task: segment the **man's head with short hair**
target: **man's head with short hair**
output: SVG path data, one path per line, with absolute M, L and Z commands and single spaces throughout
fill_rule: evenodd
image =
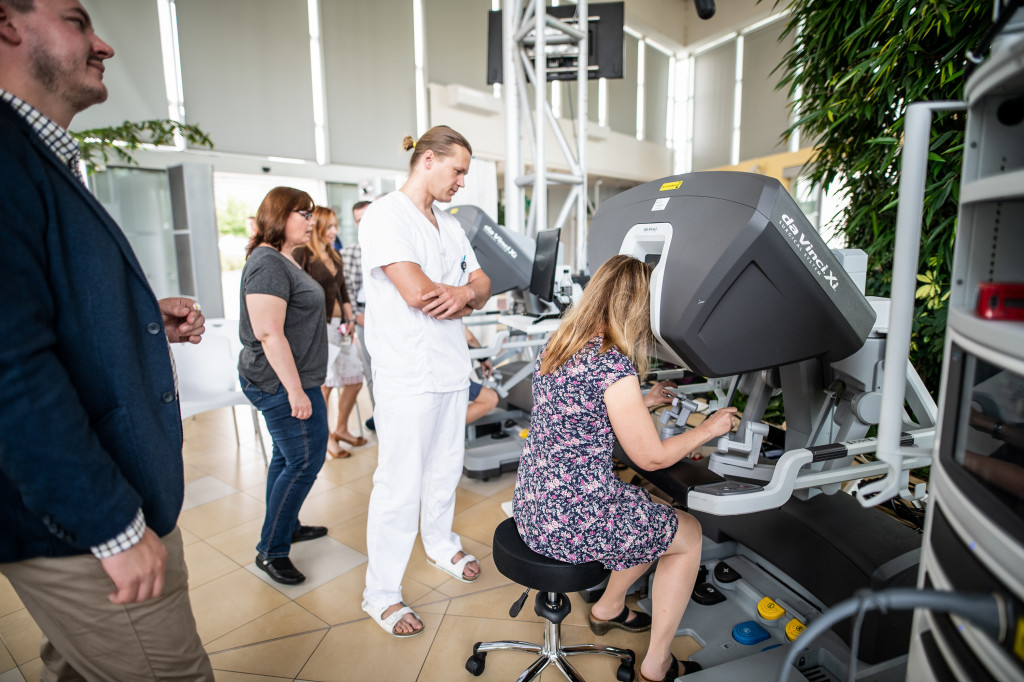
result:
M 362 200 L 355 203 L 352 208 L 352 212 L 354 221 L 357 227 L 360 224 L 362 216 L 371 202 L 366 200 Z
M 103 82 L 104 61 L 114 55 L 113 49 L 95 34 L 90 16 L 78 0 L 0 0 L 0 87 L 25 101 L 62 127 L 67 128 L 74 116 L 88 107 L 107 100 L 107 89 Z

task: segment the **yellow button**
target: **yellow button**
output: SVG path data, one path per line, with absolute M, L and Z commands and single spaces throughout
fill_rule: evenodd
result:
M 786 635 L 789 641 L 794 641 L 806 628 L 804 624 L 795 619 L 791 619 L 787 624 L 785 629 Z
M 766 620 L 776 620 L 785 614 L 785 610 L 768 597 L 764 597 L 759 601 L 757 608 L 759 615 Z
M 1018 617 L 1017 622 L 1013 648 L 1014 653 L 1019 659 L 1024 660 L 1024 618 Z
M 522 440 L 527 438 L 529 434 L 529 430 L 527 429 L 523 429 L 519 432 L 519 436 Z

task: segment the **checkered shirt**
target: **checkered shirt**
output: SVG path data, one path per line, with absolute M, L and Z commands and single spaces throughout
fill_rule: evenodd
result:
M 364 302 L 357 302 L 357 296 L 363 285 L 363 276 L 361 268 L 361 246 L 357 243 L 343 248 L 340 253 L 342 260 L 343 272 L 350 302 L 355 313 L 363 313 L 365 306 Z
M 80 156 L 78 143 L 69 133 L 29 104 L 9 92 L 0 89 L 0 100 L 9 104 L 30 126 L 39 136 L 46 145 L 79 179 L 83 180 L 79 164 Z
M 0 101 L 8 103 L 29 125 L 40 137 L 45 144 L 72 173 L 82 181 L 79 165 L 79 150 L 77 141 L 65 130 L 27 103 L 10 93 L 0 89 Z M 128 549 L 141 541 L 146 528 L 144 515 L 140 507 L 127 528 L 116 536 L 103 543 L 90 547 L 92 554 L 99 559 L 108 558 Z
M 109 558 L 132 547 L 141 541 L 146 529 L 145 518 L 141 507 L 127 528 L 112 539 L 98 545 L 90 547 L 90 551 L 97 559 Z

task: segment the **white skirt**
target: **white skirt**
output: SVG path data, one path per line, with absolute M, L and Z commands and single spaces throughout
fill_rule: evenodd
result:
M 337 348 L 338 352 L 333 361 L 328 364 L 325 386 L 332 387 L 338 387 L 362 383 L 364 378 L 362 361 L 357 339 L 355 335 L 342 335 L 339 330 L 340 318 L 335 317 L 328 323 L 327 328 L 328 343 Z

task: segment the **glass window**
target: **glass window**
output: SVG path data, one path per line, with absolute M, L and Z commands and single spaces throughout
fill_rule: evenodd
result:
M 177 254 L 180 244 L 176 244 L 173 225 L 170 191 L 166 171 L 110 167 L 106 170 L 98 172 L 91 177 L 94 194 L 124 232 L 136 255 L 151 287 L 158 298 L 181 295 L 195 296 L 195 288 L 189 258 L 179 263 Z M 185 256 L 190 252 L 185 244 Z
M 338 236 L 343 246 L 358 243 L 357 228 L 352 217 L 352 206 L 361 199 L 358 185 L 346 183 L 327 183 L 328 205 L 337 213 L 339 224 Z

